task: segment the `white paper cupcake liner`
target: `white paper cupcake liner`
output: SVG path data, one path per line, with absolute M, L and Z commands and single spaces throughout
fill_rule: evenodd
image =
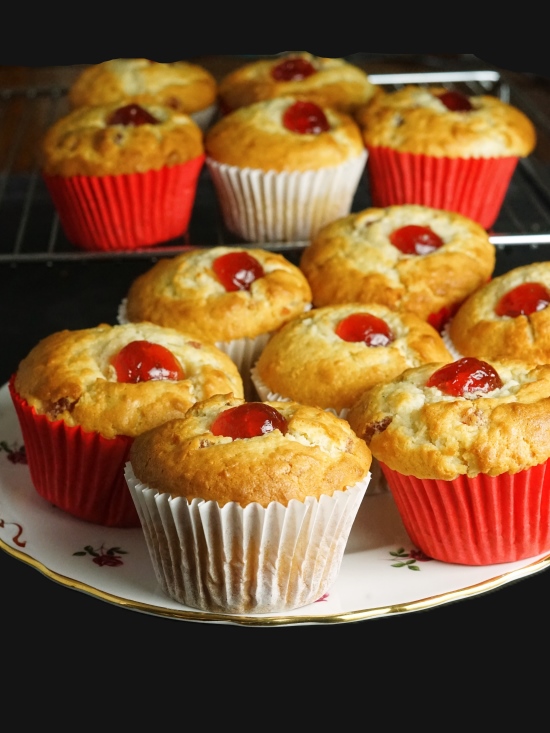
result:
M 449 334 L 449 329 L 451 321 L 450 319 L 443 328 L 441 332 L 441 336 L 444 342 L 452 357 L 457 360 L 462 358 L 464 356 L 455 347 Z
M 225 224 L 230 231 L 248 241 L 258 242 L 307 240 L 325 224 L 350 213 L 354 195 L 364 170 L 367 157 L 366 149 L 360 156 L 340 166 L 307 171 L 284 172 L 268 171 L 220 164 L 207 156 L 206 162 L 214 184 Z
M 196 499 L 190 502 L 181 497 L 173 498 L 149 488 L 137 480 L 128 461 L 125 470 L 125 477 L 141 521 L 147 545 L 158 582 L 166 594 L 183 605 L 217 613 L 270 613 L 287 611 L 313 603 L 324 595 L 336 580 L 352 525 L 370 480 L 370 474 L 362 481 L 331 496 L 311 497 L 302 502 L 292 499 L 286 507 L 275 501 L 266 508 L 255 502 L 244 508 L 233 502 L 220 507 L 216 502 Z
M 236 365 L 242 378 L 245 401 L 258 401 L 258 395 L 254 384 L 251 378 L 251 368 L 256 362 L 268 341 L 270 337 L 271 333 L 266 333 L 253 338 L 245 338 L 235 339 L 228 342 L 216 342 L 216 346 L 230 357 Z
M 254 365 L 250 371 L 250 378 L 261 401 L 289 401 L 289 398 L 275 392 L 271 391 L 259 375 L 256 365 Z M 369 495 L 385 493 L 389 491 L 387 481 L 377 460 L 373 456 L 371 467 L 371 478 L 368 490 Z M 332 408 L 326 408 L 326 410 L 345 420 L 350 408 L 345 408 L 339 411 L 339 412 Z

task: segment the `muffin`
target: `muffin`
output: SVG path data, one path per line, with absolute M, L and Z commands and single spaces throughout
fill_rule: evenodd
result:
M 188 115 L 160 105 L 113 102 L 107 105 L 76 108 L 49 126 L 41 142 L 41 172 L 58 214 L 62 228 L 71 243 L 82 249 L 112 251 L 131 250 L 154 245 L 184 235 L 187 231 L 194 204 L 198 179 L 205 160 L 202 130 Z
M 369 154 L 366 170 L 368 176 L 372 203 L 376 206 L 414 203 L 455 211 L 473 219 L 489 230 L 498 216 L 518 161 L 531 153 L 536 146 L 536 131 L 532 122 L 521 110 L 491 95 L 467 96 L 440 86 L 426 87 L 411 84 L 376 96 L 355 114 Z
M 258 59 L 242 65 L 223 77 L 218 86 L 218 94 L 221 108 L 224 113 L 261 101 L 283 96 L 290 96 L 312 102 L 322 107 L 330 107 L 351 114 L 364 105 L 378 92 L 379 87 L 371 83 L 365 71 L 341 58 L 329 58 L 316 56 L 307 52 L 293 52 L 269 58 Z
M 123 470 L 131 443 L 136 436 L 166 420 L 183 416 L 192 404 L 211 395 L 231 392 L 237 397 L 243 397 L 242 381 L 231 359 L 215 347 L 175 330 L 147 323 L 111 326 L 104 323 L 91 328 L 53 333 L 40 341 L 20 363 L 10 382 L 10 391 L 21 427 L 32 481 L 38 493 L 51 504 L 80 519 L 107 526 L 138 527 L 139 519 L 125 482 Z
M 446 326 L 443 336 L 451 352 L 458 357 L 465 355 L 489 359 L 499 359 L 519 358 L 534 364 L 550 364 L 550 262 L 537 262 L 513 269 L 493 279 L 470 295 Z
M 395 379 L 373 387 L 349 411 L 347 419 L 358 435 L 363 437 L 382 467 L 405 528 L 414 544 L 428 556 L 444 562 L 468 565 L 487 565 L 518 561 L 550 551 L 550 476 L 547 469 L 550 452 L 550 365 L 531 365 L 519 360 L 485 361 L 470 356 L 446 364 L 432 363 L 407 370 Z
M 166 594 L 184 605 L 216 613 L 263 613 L 284 612 L 315 602 L 327 592 L 337 577 L 351 528 L 369 481 L 370 451 L 345 421 L 326 411 L 292 402 L 247 403 L 227 395 L 219 395 L 195 404 L 184 418 L 172 420 L 135 438 L 126 469 L 127 484 L 137 507 L 157 580 Z
M 382 208 L 368 208 L 337 219 L 324 226 L 303 251 L 300 266 L 311 286 L 314 307 L 353 302 L 376 302 L 396 310 L 413 312 L 439 330 L 464 299 L 489 279 L 495 267 L 496 250 L 485 230 L 470 218 L 452 212 L 419 205 L 404 204 Z
M 238 109 L 226 115 L 213 124 L 205 134 L 206 164 L 211 175 L 224 223 L 229 231 L 246 241 L 259 242 L 306 240 L 328 221 L 349 213 L 357 187 L 363 173 L 367 155 L 358 125 L 351 116 L 328 107 L 286 96 L 259 102 Z
M 220 247 L 198 248 L 171 258 L 163 258 L 132 282 L 119 314 L 119 320 L 139 321 L 146 320 L 194 334 L 200 339 L 208 340 L 229 355 L 238 367 L 242 377 L 247 398 L 257 397 L 250 379 L 250 370 L 271 334 L 288 321 L 311 307 L 311 290 L 303 273 L 282 255 L 259 248 Z
M 179 61 L 164 63 L 142 58 L 118 58 L 109 60 L 84 68 L 72 83 L 68 90 L 68 98 L 71 108 L 86 106 L 100 106 L 115 103 L 136 103 L 140 105 L 160 105 L 190 115 L 203 130 L 207 128 L 217 111 L 217 82 L 213 75 L 200 65 L 185 61 Z
M 367 389 L 380 382 L 391 379 L 407 369 L 421 364 L 452 359 L 439 333 L 425 321 L 410 312 L 399 313 L 379 304 L 350 303 L 316 308 L 291 320 L 274 333 L 261 353 L 253 371 L 258 393 L 262 399 L 290 399 L 306 404 L 333 410 L 342 417 Z

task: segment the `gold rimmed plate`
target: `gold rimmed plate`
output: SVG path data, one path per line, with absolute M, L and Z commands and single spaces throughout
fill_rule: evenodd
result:
M 545 569 L 550 563 L 550 553 L 512 563 L 475 567 L 448 564 L 427 558 L 412 544 L 403 526 L 390 493 L 366 494 L 353 526 L 337 580 L 328 593 L 313 604 L 283 614 L 214 614 L 184 606 L 166 596 L 157 583 L 141 529 L 121 529 L 104 527 L 79 520 L 49 504 L 34 489 L 25 459 L 21 433 L 6 383 L 0 389 L 0 548 L 15 558 L 35 568 L 53 581 L 96 598 L 134 611 L 186 621 L 247 626 L 313 625 L 347 623 L 384 616 L 409 613 L 472 597 Z

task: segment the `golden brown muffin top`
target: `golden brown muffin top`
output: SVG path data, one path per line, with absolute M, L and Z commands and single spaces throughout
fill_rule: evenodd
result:
M 50 335 L 40 341 L 19 364 L 15 379 L 15 390 L 40 414 L 44 414 L 51 420 L 63 420 L 70 426 L 80 425 L 85 431 L 96 431 L 109 438 L 119 435 L 134 436 L 166 420 L 183 415 L 192 404 L 211 395 L 231 392 L 240 398 L 244 395 L 242 381 L 235 363 L 216 347 L 176 330 L 164 328 L 150 323 L 134 323 L 112 326 L 103 323 L 95 327 L 73 331 L 65 330 Z M 177 381 L 165 379 L 133 382 L 119 382 L 112 361 L 127 344 L 143 340 L 166 348 L 176 359 L 183 370 L 183 378 Z
M 282 96 L 292 96 L 314 102 L 322 106 L 328 106 L 351 114 L 359 107 L 367 103 L 380 88 L 371 83 L 365 71 L 341 58 L 329 58 L 316 56 L 307 52 L 294 52 L 271 58 L 260 59 L 242 65 L 225 76 L 219 83 L 219 98 L 224 109 L 231 110 L 257 102 Z M 281 64 L 294 65 L 297 78 L 279 79 L 273 75 L 274 69 L 280 68 Z M 315 72 L 306 76 L 299 73 L 302 66 Z
M 317 134 L 302 134 L 287 128 L 283 123 L 283 118 L 288 109 L 298 101 L 294 97 L 285 96 L 255 103 L 238 109 L 226 115 L 213 124 L 206 132 L 204 142 L 207 156 L 220 164 L 274 171 L 315 170 L 320 168 L 336 166 L 364 154 L 364 146 L 358 125 L 351 116 L 327 107 L 322 108 L 330 128 Z
M 377 302 L 396 310 L 406 310 L 415 313 L 424 319 L 445 307 L 460 302 L 489 279 L 495 266 L 496 253 L 487 233 L 479 224 L 460 214 L 418 205 L 406 204 L 380 208 L 368 208 L 333 221 L 323 227 L 304 251 L 299 265 L 311 285 L 314 306 L 351 302 Z M 443 245 L 426 255 L 405 254 L 389 240 L 393 232 L 410 225 L 428 228 L 443 240 Z
M 185 497 L 189 502 L 195 498 L 216 501 L 221 505 L 234 501 L 244 506 L 256 501 L 263 507 L 276 500 L 286 506 L 291 499 L 303 501 L 310 496 L 330 495 L 353 485 L 367 476 L 372 460 L 370 451 L 351 429 L 347 422 L 319 408 L 303 406 L 294 402 L 264 402 L 282 415 L 287 425 L 287 433 L 277 429 L 259 436 L 235 439 L 213 433 L 210 429 L 220 413 L 245 403 L 228 395 L 219 395 L 194 405 L 183 419 L 172 420 L 140 436 L 134 441 L 130 454 L 130 461 L 137 479 L 157 491 Z
M 41 159 L 42 171 L 49 175 L 74 176 L 92 176 L 140 173 L 181 164 L 204 154 L 203 131 L 188 115 L 163 106 L 148 104 L 139 105 L 155 121 L 142 124 L 109 123 L 110 117 L 127 104 L 115 102 L 110 104 L 92 107 L 79 107 L 60 118 L 46 131 L 41 143 Z
M 366 147 L 383 146 L 402 152 L 452 158 L 469 157 L 480 157 L 527 156 L 534 149 L 536 142 L 536 130 L 529 118 L 519 109 L 491 95 L 468 96 L 472 109 L 469 111 L 451 111 L 439 98 L 447 89 L 435 86 L 430 88 L 411 84 L 394 91 L 388 91 L 376 96 L 356 113 L 355 117 L 361 128 Z
M 502 386 L 486 393 L 478 392 L 456 397 L 444 393 L 437 387 L 427 387 L 427 380 L 444 364 L 434 363 L 407 370 L 393 380 L 376 386 L 366 392 L 348 413 L 347 419 L 357 434 L 365 439 L 374 457 L 396 471 L 419 478 L 451 480 L 460 475 L 475 476 L 480 473 L 493 476 L 505 473 L 515 473 L 543 462 L 550 456 L 550 365 L 533 366 L 520 361 L 490 361 L 502 381 Z
M 71 107 L 106 105 L 123 101 L 149 105 L 154 104 L 168 107 L 176 111 L 191 114 L 203 109 L 215 103 L 217 96 L 217 84 L 213 75 L 206 69 L 199 65 L 184 61 L 164 63 L 142 58 L 117 58 L 86 67 L 75 79 L 68 91 L 68 96 Z
M 438 331 L 412 313 L 397 313 L 382 305 L 354 303 L 318 308 L 292 320 L 273 334 L 260 356 L 256 366 L 258 376 L 271 392 L 307 404 L 333 409 L 340 413 L 351 406 L 365 390 L 381 381 L 393 378 L 407 368 L 430 362 L 452 359 Z M 337 328 L 364 314 L 380 319 L 388 331 L 375 332 L 393 339 L 386 344 L 369 346 L 365 341 L 348 341 L 337 334 Z
M 550 309 L 537 300 L 539 310 L 514 316 L 497 314 L 496 309 L 502 299 L 513 291 L 518 294 L 515 299 L 517 306 L 526 305 L 533 297 L 528 292 L 521 295 L 522 289 L 533 287 L 537 290 L 545 291 L 546 303 L 550 302 L 550 262 L 538 262 L 515 268 L 495 278 L 470 295 L 460 307 L 449 324 L 448 333 L 453 345 L 461 354 L 495 359 L 517 358 L 537 364 L 550 363 Z
M 245 337 L 252 338 L 274 330 L 309 307 L 311 303 L 311 290 L 305 277 L 298 267 L 289 262 L 283 255 L 258 248 L 220 247 L 195 249 L 172 258 L 161 259 L 152 268 L 136 278 L 128 291 L 126 302 L 126 317 L 131 321 L 149 320 L 158 324 L 176 328 L 213 342 L 223 342 Z M 241 252 L 247 253 L 261 265 L 264 275 L 252 282 L 249 290 L 227 291 L 213 269 L 218 258 Z

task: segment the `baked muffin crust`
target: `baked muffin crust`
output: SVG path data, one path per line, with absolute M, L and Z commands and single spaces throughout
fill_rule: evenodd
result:
M 245 168 L 249 167 L 266 171 L 302 171 L 337 166 L 364 153 L 364 146 L 358 125 L 351 116 L 327 107 L 323 108 L 331 129 L 317 134 L 300 134 L 287 129 L 282 122 L 285 110 L 297 101 L 294 97 L 285 96 L 259 102 L 238 109 L 226 115 L 216 122 L 206 131 L 204 142 L 206 154 L 218 163 Z
M 353 404 L 363 392 L 378 382 L 392 378 L 406 369 L 427 362 L 453 360 L 436 329 L 412 313 L 397 313 L 382 305 L 353 303 L 317 308 L 292 320 L 273 334 L 262 352 L 256 365 L 257 374 L 272 392 L 303 403 L 333 409 L 339 413 Z M 369 346 L 363 342 L 347 342 L 336 334 L 336 326 L 349 315 L 367 312 L 383 320 L 391 329 L 394 340 L 386 346 Z
M 376 386 L 364 394 L 347 415 L 347 420 L 359 436 L 363 437 L 371 449 L 373 456 L 393 470 L 420 478 L 451 480 L 460 475 L 475 476 L 481 473 L 493 476 L 508 472 L 513 474 L 543 462 L 550 456 L 550 365 L 533 366 L 517 360 L 490 361 L 502 379 L 503 387 L 484 394 L 479 392 L 463 397 L 448 396 L 435 387 L 427 387 L 426 382 L 433 373 L 444 364 L 438 363 L 425 365 L 407 370 L 393 380 Z
M 494 359 L 520 358 L 535 364 L 542 364 L 550 362 L 550 307 L 528 314 L 515 317 L 499 316 L 495 313 L 495 308 L 502 297 L 515 288 L 526 283 L 538 283 L 550 290 L 550 262 L 539 262 L 515 268 L 493 279 L 470 295 L 458 310 L 449 323 L 448 332 L 453 345 L 461 354 Z
M 115 325 L 102 324 L 91 328 L 73 331 L 65 330 L 50 335 L 40 341 L 20 363 L 15 378 L 15 390 L 40 414 L 44 414 L 51 420 L 61 419 L 69 426 L 80 426 L 87 431 L 97 431 L 108 439 L 120 434 L 133 437 L 167 419 L 182 416 L 192 404 L 211 395 L 230 392 L 239 397 L 243 396 L 242 381 L 236 366 L 230 358 L 215 347 L 175 330 L 163 328 L 150 323 Z M 176 357 L 184 371 L 185 379 L 179 381 L 161 380 L 126 383 L 117 381 L 116 372 L 110 361 L 126 344 L 138 340 L 144 340 L 164 346 Z
M 76 108 L 56 121 L 46 132 L 41 143 L 41 166 L 44 174 L 64 176 L 95 176 L 128 174 L 156 170 L 181 164 L 204 154 L 202 129 L 188 115 L 157 104 L 141 104 L 143 108 L 159 122 L 135 125 L 108 124 L 109 116 L 127 103 L 114 102 L 108 105 Z
M 296 52 L 273 58 L 260 59 L 239 67 L 225 76 L 219 83 L 219 97 L 225 109 L 231 110 L 265 100 L 288 95 L 307 100 L 323 106 L 329 106 L 351 114 L 362 105 L 368 102 L 379 88 L 370 82 L 367 75 L 363 70 L 341 58 L 330 58 L 315 56 L 307 52 Z M 299 80 L 278 81 L 270 74 L 276 65 L 289 58 L 307 61 L 315 68 L 315 73 Z
M 336 220 L 324 226 L 317 234 L 303 252 L 300 265 L 311 286 L 314 306 L 351 302 L 379 303 L 396 310 L 408 310 L 425 319 L 442 308 L 461 301 L 488 280 L 495 266 L 496 253 L 487 233 L 480 225 L 470 219 L 455 213 L 423 206 L 406 204 L 380 208 L 372 207 Z M 443 246 L 427 255 L 406 255 L 392 244 L 389 237 L 393 231 L 408 225 L 428 226 L 443 239 Z
M 448 90 L 436 86 L 429 88 L 411 84 L 395 91 L 383 92 L 373 97 L 367 104 L 357 111 L 355 117 L 361 128 L 364 141 L 367 147 L 383 146 L 401 152 L 451 158 L 474 157 L 484 158 L 508 156 L 528 156 L 536 145 L 536 131 L 532 122 L 521 110 L 491 95 L 469 96 L 472 111 L 450 111 L 437 96 Z
M 124 100 L 142 105 L 159 104 L 180 112 L 191 114 L 214 104 L 217 97 L 217 84 L 213 75 L 206 69 L 199 65 L 184 61 L 163 63 L 141 58 L 120 58 L 108 60 L 85 68 L 74 81 L 67 93 L 71 107 L 106 105 Z
M 152 268 L 141 275 L 131 284 L 126 301 L 126 316 L 131 321 L 149 320 L 161 325 L 180 329 L 212 342 L 227 341 L 244 337 L 253 338 L 261 334 L 273 331 L 283 323 L 302 313 L 311 304 L 311 289 L 302 271 L 280 254 L 258 248 L 220 247 L 195 249 L 172 258 L 161 259 Z M 245 251 L 257 260 L 266 274 L 252 283 L 250 290 L 227 291 L 213 272 L 213 262 L 223 254 Z
M 172 420 L 135 438 L 130 453 L 130 461 L 137 479 L 158 491 L 184 497 L 189 501 L 195 498 L 216 501 L 222 506 L 228 502 L 236 502 L 244 506 L 256 501 L 264 507 L 275 500 L 286 506 L 293 499 L 303 501 L 309 496 L 330 495 L 366 477 L 372 458 L 366 444 L 355 435 L 346 421 L 318 408 L 304 406 L 294 402 L 267 402 L 288 420 L 288 433 L 276 430 L 257 437 L 233 440 L 227 437 L 214 435 L 209 428 L 220 413 L 244 402 L 229 395 L 218 395 L 194 405 L 183 419 Z

